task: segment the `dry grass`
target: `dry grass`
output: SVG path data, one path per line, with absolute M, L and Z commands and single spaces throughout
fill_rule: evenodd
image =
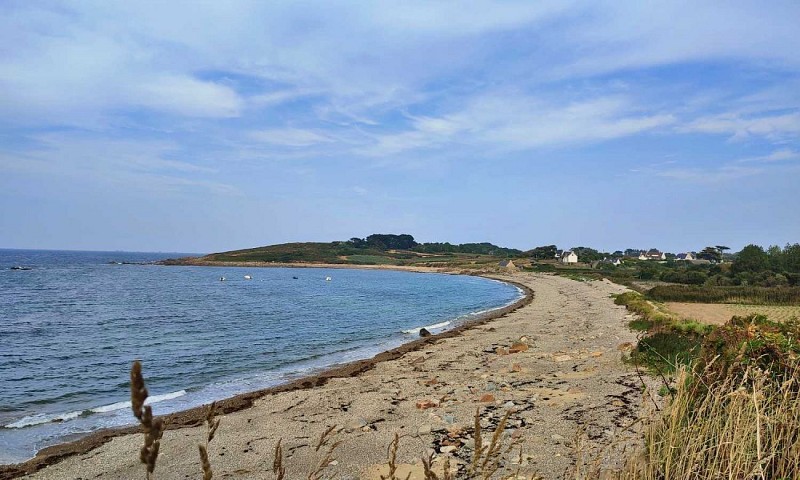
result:
M 201 444 L 198 445 L 203 473 L 203 480 L 211 480 L 213 477 L 213 473 L 208 456 L 208 448 L 215 435 L 216 431 L 220 424 L 220 419 L 215 419 L 215 402 L 213 402 L 208 406 L 205 421 L 207 431 L 205 445 Z
M 744 316 L 742 315 L 759 314 L 764 315 L 775 321 L 785 322 L 795 318 L 800 318 L 800 306 L 743 305 L 739 304 L 715 304 L 670 302 L 665 305 L 669 310 L 685 318 L 691 318 L 705 323 L 719 325 L 723 324 L 735 315 Z
M 623 471 L 616 474 L 616 478 L 651 480 L 724 478 L 737 479 L 795 479 L 800 473 L 800 406 L 798 395 L 800 390 L 798 365 L 791 366 L 791 375 L 786 381 L 775 381 L 769 373 L 755 368 L 748 369 L 743 377 L 729 376 L 709 385 L 705 384 L 702 378 L 684 368 L 679 370 L 674 398 L 670 399 L 662 414 L 655 417 L 645 430 L 645 448 L 638 454 L 631 457 Z
M 755 313 L 767 316 L 769 318 L 774 321 L 785 322 L 795 319 L 800 319 L 800 306 L 778 306 L 756 305 L 738 305 L 729 305 L 733 310 L 735 315 L 743 316 L 750 315 Z
M 140 450 L 140 462 L 146 465 L 146 479 L 152 479 L 155 468 L 160 446 L 160 441 L 162 437 L 164 428 L 164 421 L 160 418 L 153 418 L 152 407 L 144 405 L 149 394 L 143 378 L 141 364 L 139 361 L 135 361 L 132 366 L 130 374 L 131 381 L 130 385 L 132 410 L 134 415 L 139 421 L 144 433 L 144 444 Z
M 315 462 L 314 466 L 307 476 L 307 480 L 320 480 L 324 477 L 326 469 L 333 465 L 335 459 L 334 454 L 336 450 L 342 443 L 334 439 L 335 435 L 336 425 L 333 425 L 325 430 L 321 435 L 315 447 L 315 452 L 319 452 L 323 447 L 327 447 L 322 456 Z M 283 480 L 286 476 L 286 470 L 285 461 L 282 444 L 282 439 L 279 439 L 274 450 L 274 458 L 272 464 L 272 472 L 277 480 Z M 335 476 L 330 476 L 329 478 L 335 478 Z

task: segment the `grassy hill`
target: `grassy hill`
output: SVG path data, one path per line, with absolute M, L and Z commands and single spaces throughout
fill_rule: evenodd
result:
M 451 252 L 431 253 L 424 251 L 376 248 L 365 245 L 357 247 L 350 242 L 308 242 L 280 244 L 211 254 L 197 259 L 183 259 L 167 263 L 218 263 L 241 262 L 290 263 L 320 263 L 350 265 L 430 266 L 432 267 L 443 266 L 447 267 L 496 265 L 501 258 L 506 258 L 510 256 L 507 249 L 496 248 L 496 254 Z

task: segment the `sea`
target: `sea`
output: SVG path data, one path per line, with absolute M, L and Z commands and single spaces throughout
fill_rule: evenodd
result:
M 513 285 L 479 277 L 383 270 L 160 266 L 152 262 L 187 254 L 169 253 L 45 251 L 0 249 L 0 464 L 18 463 L 32 457 L 43 447 L 75 439 L 99 429 L 134 424 L 129 401 L 129 374 L 132 361 L 140 359 L 155 415 L 179 411 L 243 393 L 281 384 L 338 364 L 366 358 L 416 339 L 422 326 L 436 333 L 517 301 L 524 293 Z

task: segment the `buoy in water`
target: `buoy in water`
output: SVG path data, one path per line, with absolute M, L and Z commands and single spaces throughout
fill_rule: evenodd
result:
M 246 275 L 245 274 L 244 279 L 249 280 L 253 279 L 252 278 L 250 275 Z

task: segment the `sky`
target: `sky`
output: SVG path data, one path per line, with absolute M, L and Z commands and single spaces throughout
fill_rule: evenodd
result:
M 526 250 L 540 245 L 589 246 L 603 250 L 653 247 L 672 252 L 699 250 L 708 245 L 781 244 L 800 242 L 800 2 L 516 1 L 399 2 L 113 1 L 54 2 L 4 0 L 0 5 L 0 248 L 212 252 L 294 241 L 333 241 L 379 233 L 410 233 L 419 241 L 488 242 Z

